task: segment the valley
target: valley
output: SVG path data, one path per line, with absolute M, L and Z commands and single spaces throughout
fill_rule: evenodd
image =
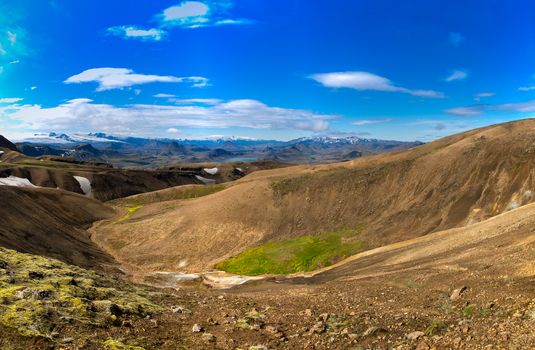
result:
M 527 349 L 535 347 L 535 185 L 534 180 L 535 120 L 527 119 L 468 131 L 404 150 L 364 156 L 339 163 L 293 165 L 268 161 L 169 165 L 158 169 L 122 169 L 91 161 L 25 156 L 3 140 L 0 168 L 1 179 L 26 179 L 30 184 L 17 180 L 20 187 L 0 185 L 0 347 L 12 349 L 39 348 L 88 349 L 370 349 Z M 89 179 L 91 192 L 85 191 L 74 175 Z

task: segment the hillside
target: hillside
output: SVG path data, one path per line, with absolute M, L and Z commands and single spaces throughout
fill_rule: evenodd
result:
M 52 188 L 59 188 L 67 191 L 88 195 L 99 200 L 105 201 L 141 193 L 159 190 L 179 185 L 213 183 L 220 183 L 238 179 L 251 172 L 261 169 L 269 169 L 287 166 L 286 164 L 269 161 L 259 161 L 250 163 L 232 162 L 220 164 L 212 163 L 179 164 L 163 168 L 145 169 L 117 169 L 106 163 L 93 162 L 94 158 L 90 156 L 101 152 L 90 145 L 77 146 L 78 151 L 84 151 L 89 155 L 82 160 L 75 160 L 70 158 L 46 156 L 35 158 L 7 149 L 6 152 L 0 154 L 0 178 L 5 178 L 11 176 L 26 179 L 36 186 Z M 91 191 L 84 191 L 80 183 L 80 179 L 90 185 Z M 210 174 L 203 169 L 218 169 Z
M 111 208 L 95 200 L 80 195 L 58 190 L 30 188 L 19 188 L 8 186 L 0 186 L 0 246 L 23 252 L 45 256 L 61 260 L 65 262 L 91 268 L 100 269 L 116 264 L 110 256 L 99 249 L 90 239 L 85 229 L 95 221 L 111 217 L 114 213 Z
M 301 237 L 319 237 L 324 241 L 324 235 L 341 242 L 348 238 L 340 235 L 345 228 L 354 230 L 351 239 L 360 242 L 352 252 L 343 252 L 340 257 L 337 250 L 321 261 L 314 261 L 315 267 L 326 266 L 357 252 L 451 228 L 472 224 L 531 202 L 535 188 L 533 177 L 533 160 L 535 128 L 535 120 L 524 120 L 475 130 L 452 136 L 406 151 L 362 158 L 349 162 L 328 165 L 291 167 L 253 173 L 221 191 L 200 198 L 153 203 L 138 208 L 127 220 L 102 224 L 95 231 L 93 238 L 118 259 L 140 270 L 171 270 L 196 271 L 213 268 L 219 262 L 256 246 L 271 242 L 283 242 Z M 290 241 L 290 245 L 300 245 L 300 241 Z

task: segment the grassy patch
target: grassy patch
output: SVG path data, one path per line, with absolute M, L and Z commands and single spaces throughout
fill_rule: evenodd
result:
M 159 202 L 175 200 L 190 199 L 196 198 L 212 194 L 221 191 L 227 187 L 224 185 L 185 185 L 158 191 L 141 194 L 128 198 L 114 200 L 109 203 L 115 205 L 131 207 L 146 205 Z
M 285 274 L 310 271 L 330 265 L 356 253 L 362 250 L 362 242 L 357 239 L 362 227 L 356 228 L 342 228 L 337 230 L 281 241 L 272 241 L 245 251 L 236 256 L 219 263 L 216 268 L 228 272 L 243 275 L 278 274 Z
M 117 219 L 116 223 L 120 223 L 130 219 L 130 217 L 134 215 L 137 211 L 143 207 L 143 205 L 136 205 L 134 206 L 130 206 L 126 207 L 127 212 L 128 210 L 127 214 L 122 217 L 118 220 Z
M 77 323 L 97 326 L 113 324 L 120 324 L 122 319 L 134 316 L 142 317 L 161 312 L 161 308 L 149 300 L 150 293 L 140 288 L 114 278 L 109 278 L 88 270 L 66 264 L 56 260 L 0 248 L 0 324 L 14 329 L 22 336 L 38 336 L 54 339 L 62 336 L 53 330 L 64 324 Z

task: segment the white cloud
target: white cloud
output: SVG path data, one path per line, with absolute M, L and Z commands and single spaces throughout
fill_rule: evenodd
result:
M 521 91 L 525 92 L 535 90 L 535 85 L 529 85 L 531 86 L 519 87 L 518 90 Z
M 196 104 L 176 106 L 164 105 L 149 105 L 137 104 L 122 106 L 117 106 L 106 104 L 98 104 L 89 99 L 74 99 L 61 104 L 55 107 L 46 108 L 39 105 L 23 105 L 15 104 L 0 108 L 0 115 L 5 120 L 24 124 L 33 130 L 55 130 L 59 131 L 80 130 L 80 126 L 85 126 L 88 131 L 94 130 L 119 133 L 129 133 L 141 135 L 146 135 L 164 131 L 170 128 L 187 127 L 210 128 L 220 128 L 237 127 L 257 129 L 279 129 L 302 130 L 320 132 L 328 129 L 330 120 L 337 116 L 318 114 L 306 110 L 290 109 L 268 106 L 259 101 L 253 100 L 232 100 L 219 103 L 215 105 L 200 105 Z
M 446 110 L 446 113 L 458 116 L 469 117 L 478 116 L 482 114 L 482 111 L 480 106 L 470 106 L 468 107 L 459 107 L 453 108 Z
M 20 63 L 20 60 L 14 60 L 8 63 L 12 64 L 16 64 Z
M 483 92 L 474 95 L 474 100 L 479 102 L 482 98 L 491 97 L 495 96 L 497 94 L 493 92 Z
M 15 45 L 17 41 L 17 33 L 9 31 L 7 31 L 8 41 L 12 44 L 10 45 Z
M 178 99 L 172 98 L 168 101 L 178 104 L 199 104 L 214 105 L 218 104 L 222 102 L 222 100 L 213 98 L 198 98 L 182 99 Z
M 0 73 L 1 75 L 4 71 L 4 67 L 2 66 L 0 66 Z
M 0 103 L 5 104 L 11 103 L 15 103 L 23 100 L 23 98 L 0 98 Z
M 466 71 L 460 70 L 454 70 L 445 80 L 446 82 L 450 82 L 455 81 L 462 80 L 466 79 L 468 75 Z
M 31 86 L 30 89 L 32 91 L 36 90 L 37 88 L 37 86 Z
M 237 25 L 253 24 L 253 21 L 246 19 L 232 19 L 223 17 L 224 12 L 233 5 L 231 1 L 219 2 L 184 1 L 183 1 L 179 4 L 165 9 L 159 16 L 163 26 L 173 27 L 174 26 L 191 29 L 212 26 Z
M 449 35 L 449 41 L 452 46 L 457 47 L 461 45 L 464 41 L 465 40 L 461 33 L 455 32 L 450 32 Z
M 344 72 L 340 72 L 313 74 L 309 77 L 326 87 L 337 88 L 349 88 L 361 91 L 369 90 L 391 92 L 397 92 L 406 93 L 415 96 L 430 98 L 445 98 L 444 94 L 440 92 L 431 90 L 413 90 L 398 86 L 393 83 L 388 79 L 368 72 L 354 71 L 348 71 Z
M 113 35 L 122 37 L 126 39 L 135 39 L 143 41 L 160 41 L 165 37 L 166 33 L 164 30 L 156 28 L 146 29 L 142 29 L 135 26 L 115 26 L 107 29 L 108 33 Z
M 174 128 L 169 128 L 165 131 L 168 133 L 178 134 L 182 132 L 178 129 Z
M 0 44 L 0 55 L 6 55 L 7 53 L 3 47 L 1 43 Z
M 208 85 L 208 78 L 198 76 L 184 77 L 150 75 L 138 74 L 134 73 L 133 70 L 125 68 L 92 68 L 84 71 L 76 75 L 70 77 L 63 83 L 75 83 L 98 82 L 99 85 L 96 91 L 101 91 L 124 88 L 136 85 L 157 82 L 182 83 L 190 83 L 194 87 L 203 87 Z
M 357 125 L 359 126 L 372 124 L 389 122 L 393 120 L 390 118 L 377 118 L 373 119 L 359 120 L 352 122 L 353 125 Z
M 245 25 L 252 24 L 255 22 L 254 21 L 246 19 L 222 19 L 224 20 L 219 20 L 214 23 L 215 26 L 232 25 Z
M 162 93 L 158 93 L 158 94 L 153 95 L 153 97 L 158 98 L 168 98 L 175 97 L 175 95 L 171 94 Z
M 452 108 L 445 111 L 450 114 L 469 117 L 473 116 L 477 116 L 483 114 L 483 112 L 488 111 L 514 112 L 521 113 L 530 113 L 535 112 L 535 100 L 531 100 L 524 102 L 506 103 L 493 105 L 483 104 L 472 106 Z

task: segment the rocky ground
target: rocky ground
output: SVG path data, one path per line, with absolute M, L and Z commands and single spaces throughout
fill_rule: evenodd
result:
M 259 282 L 229 290 L 211 290 L 198 284 L 163 290 L 139 287 L 51 260 L 3 251 L 1 271 L 2 277 L 2 325 L 0 329 L 0 348 L 8 349 L 277 349 L 535 349 L 535 285 L 531 278 L 512 278 L 502 273 L 493 277 L 486 272 L 454 271 L 439 273 L 423 270 L 414 273 L 354 280 L 329 282 L 321 285 L 300 284 L 291 280 L 284 282 Z M 29 261 L 38 264 L 29 271 Z M 96 293 L 85 293 L 93 287 Z

